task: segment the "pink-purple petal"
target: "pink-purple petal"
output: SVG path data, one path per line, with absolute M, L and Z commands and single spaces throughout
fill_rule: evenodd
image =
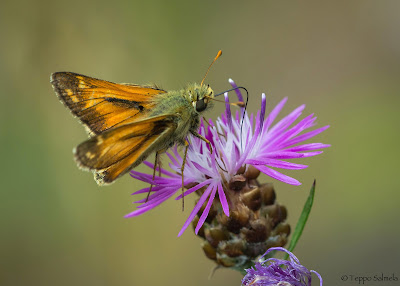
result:
M 151 205 L 149 205 L 143 208 L 139 208 L 132 212 L 124 216 L 126 218 L 137 216 L 138 216 L 154 208 L 163 202 L 167 199 L 170 197 L 168 197 L 163 200 L 160 200 L 157 204 Z M 170 196 L 171 196 L 174 194 L 172 193 Z
M 137 206 L 137 208 L 141 208 L 156 204 L 161 200 L 164 201 L 173 195 L 177 190 L 177 188 L 165 188 L 161 191 L 157 192 L 150 195 L 148 201 L 147 198 L 143 198 L 143 199 L 139 201 L 143 203 L 139 206 Z
M 195 229 L 195 234 L 197 235 L 200 229 L 207 217 L 212 204 L 214 200 L 217 189 L 215 185 L 214 187 L 209 198 L 206 206 L 202 214 L 199 219 L 199 220 Z
M 229 83 L 231 84 L 232 88 L 235 88 L 235 91 L 239 101 L 243 102 L 243 97 L 241 93 L 240 89 L 237 89 L 238 86 L 236 84 L 232 79 L 229 79 Z
M 304 151 L 308 151 L 313 150 L 326 148 L 331 146 L 330 144 L 316 143 L 309 143 L 311 144 L 306 144 L 300 145 L 293 147 L 285 149 L 285 151 L 296 152 Z
M 184 192 L 183 196 L 186 196 L 196 191 L 206 185 L 212 182 L 214 180 L 210 179 L 208 179 L 198 184 L 193 187 L 190 188 Z M 175 198 L 175 200 L 178 200 L 182 198 L 182 194 Z
M 278 146 L 284 142 L 288 140 L 302 132 L 304 130 L 308 128 L 316 118 L 312 118 L 313 114 L 312 114 L 302 120 L 294 126 L 280 135 L 276 136 L 276 137 L 273 142 L 274 142 L 274 145 Z
M 226 91 L 224 94 L 226 110 L 227 123 L 228 123 L 229 130 L 233 130 L 232 122 L 232 118 L 230 106 L 228 94 Z
M 291 159 L 300 158 L 304 157 L 304 155 L 300 153 L 294 152 L 289 152 L 285 150 L 286 151 L 267 152 L 269 153 L 260 154 L 259 158 L 263 158 L 280 159 Z
M 293 185 L 301 185 L 301 183 L 297 180 L 293 178 L 283 174 L 277 171 L 272 169 L 265 166 L 260 165 L 256 165 L 255 167 L 262 172 L 267 175 L 273 178 L 288 184 Z
M 288 146 L 294 145 L 306 140 L 307 140 L 315 136 L 320 133 L 329 128 L 329 125 L 322 127 L 309 132 L 305 133 L 294 138 L 287 142 L 286 143 L 285 145 Z
M 294 110 L 288 115 L 282 119 L 275 125 L 269 130 L 268 134 L 272 137 L 272 135 L 276 135 L 275 134 L 280 132 L 289 126 L 300 117 L 301 114 L 305 107 L 305 105 L 302 105 L 300 106 Z
M 208 197 L 214 186 L 213 184 L 210 184 L 204 192 L 203 195 L 202 195 L 194 208 L 184 224 L 178 235 L 178 237 L 181 236 L 186 229 L 190 224 L 202 206 L 205 201 Z
M 268 129 L 276 118 L 285 104 L 288 98 L 286 97 L 280 101 L 271 112 L 267 118 L 266 121 L 264 125 L 264 129 Z
M 266 163 L 268 166 L 277 168 L 286 169 L 298 170 L 307 168 L 308 166 L 306 165 L 293 163 L 279 160 L 273 159 L 268 159 Z
M 320 286 L 323 286 L 323 280 L 321 275 L 317 272 L 313 270 L 311 270 L 309 271 L 315 274 L 316 274 L 320 281 Z
M 144 188 L 131 194 L 131 195 L 135 195 L 143 193 L 148 193 L 150 189 L 150 187 L 146 187 L 148 188 Z M 158 186 L 153 186 L 152 191 L 152 192 L 156 192 L 162 189 L 162 186 L 156 185 Z M 140 201 L 136 201 L 133 203 L 137 203 L 141 202 L 141 200 Z
M 143 193 L 147 193 L 150 189 L 150 187 L 146 187 L 146 188 L 141 189 L 132 193 L 131 195 L 135 195 Z
M 301 154 L 305 157 L 310 157 L 318 155 L 323 153 L 323 151 L 316 151 L 314 152 L 300 153 Z
M 168 171 L 163 168 L 160 169 L 160 167 L 159 165 L 156 169 L 156 173 L 159 173 L 160 171 L 161 170 L 161 174 L 163 174 L 167 176 L 173 176 L 177 174 L 174 174 Z M 147 161 L 144 161 L 143 164 L 144 164 L 150 168 L 154 170 L 154 164 Z
M 250 159 L 246 161 L 247 164 L 254 165 L 267 165 L 271 167 L 281 168 L 286 169 L 295 169 L 293 170 L 303 169 L 309 167 L 306 165 L 298 164 L 284 161 L 273 159 L 257 160 L 259 159 Z
M 166 152 L 167 155 L 172 163 L 172 164 L 177 166 L 179 165 L 174 156 L 168 152 Z
M 260 129 L 257 134 L 259 134 L 261 131 L 263 127 L 265 115 L 266 109 L 266 97 L 265 93 L 262 93 L 261 104 L 261 110 L 259 118 L 260 124 Z
M 198 163 L 194 161 L 192 162 L 196 169 L 200 172 L 211 177 L 213 175 L 212 170 L 208 170 L 203 167 Z
M 224 212 L 227 217 L 229 217 L 229 205 L 224 191 L 221 182 L 218 182 L 217 189 L 218 187 L 218 193 L 220 201 L 221 204 Z

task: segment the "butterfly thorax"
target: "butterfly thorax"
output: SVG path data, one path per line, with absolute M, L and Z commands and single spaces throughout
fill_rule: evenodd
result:
M 183 144 L 189 132 L 197 132 L 199 126 L 201 114 L 213 105 L 209 102 L 213 97 L 213 90 L 208 86 L 196 84 L 191 84 L 184 89 L 177 91 L 170 91 L 164 94 L 160 94 L 157 98 L 157 102 L 154 104 L 154 108 L 150 112 L 149 116 L 158 116 L 162 114 L 170 114 L 176 116 L 176 126 L 175 135 L 171 138 L 175 138 L 175 142 L 169 142 L 170 145 L 176 142 Z

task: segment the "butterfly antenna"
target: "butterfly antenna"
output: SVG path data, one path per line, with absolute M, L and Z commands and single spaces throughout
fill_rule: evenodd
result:
M 247 110 L 248 100 L 248 93 L 247 89 L 244 88 L 244 89 L 246 92 L 246 99 L 245 106 L 243 112 L 241 123 L 240 134 L 241 132 L 241 147 L 243 151 L 242 136 L 242 131 L 244 122 L 245 114 Z
M 216 97 L 225 93 L 228 92 L 239 89 L 243 89 L 246 93 L 247 97 L 246 103 L 248 100 L 248 92 L 246 88 L 241 86 L 237 86 L 239 87 L 232 88 L 219 93 L 213 96 Z
M 211 67 L 218 58 L 222 55 L 222 51 L 220 49 L 213 61 L 210 65 L 209 68 L 208 68 L 206 73 L 205 76 L 204 75 L 202 82 L 201 80 L 201 85 L 202 85 Z
M 228 103 L 233 106 L 237 106 L 242 108 L 246 106 L 245 105 L 243 102 L 239 101 L 238 102 Z M 204 96 L 210 100 L 212 100 L 218 102 L 223 103 L 225 104 L 226 102 L 222 100 L 219 100 L 213 97 L 208 96 Z

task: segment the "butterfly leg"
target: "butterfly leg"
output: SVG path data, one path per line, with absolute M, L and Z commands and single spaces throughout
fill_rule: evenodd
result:
M 185 141 L 185 148 L 183 160 L 181 168 L 182 185 L 182 212 L 184 209 L 184 195 L 183 197 L 184 191 L 184 169 L 186 161 L 187 154 L 189 145 L 189 143 L 186 139 Z
M 153 173 L 152 180 L 153 182 L 155 178 L 156 168 L 159 163 L 160 165 L 159 152 L 158 150 L 155 155 L 155 160 L 153 168 Z M 150 194 L 152 190 L 153 185 L 151 182 L 150 188 L 147 195 L 146 202 L 148 201 Z M 160 173 L 161 171 L 161 165 L 160 167 Z
M 162 172 L 161 174 L 162 163 L 160 157 L 159 155 L 157 164 L 159 169 L 158 176 L 161 177 Z
M 210 141 L 198 133 L 194 131 L 191 131 L 191 134 L 200 139 L 204 141 L 208 144 L 211 154 L 212 154 L 213 150 L 212 146 Z

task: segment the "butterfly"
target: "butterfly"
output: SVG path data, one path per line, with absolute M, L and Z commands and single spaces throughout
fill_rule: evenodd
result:
M 118 178 L 137 166 L 151 154 L 156 152 L 156 164 L 159 155 L 175 144 L 186 145 L 184 159 L 189 145 L 185 138 L 191 134 L 205 141 L 211 149 L 211 143 L 197 132 L 203 112 L 212 107 L 213 91 L 208 85 L 203 85 L 204 80 L 211 66 L 223 52 L 219 51 L 200 84 L 190 84 L 184 89 L 177 91 L 166 91 L 154 86 L 145 86 L 133 84 L 119 84 L 70 72 L 56 72 L 51 75 L 51 83 L 60 100 L 81 122 L 86 127 L 90 138 L 77 146 L 73 151 L 75 160 L 80 168 L 93 172 L 95 180 L 98 185 L 110 184 Z M 183 175 L 184 162 L 181 170 Z

